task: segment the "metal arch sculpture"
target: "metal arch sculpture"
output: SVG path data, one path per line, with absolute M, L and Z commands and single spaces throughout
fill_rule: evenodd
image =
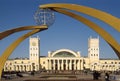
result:
M 0 40 L 1 40 L 6 37 L 14 33 L 22 31 L 29 30 L 40 29 L 40 27 L 42 31 L 44 28 L 42 28 L 42 26 L 23 26 L 25 27 L 21 27 L 12 29 L 2 32 L 0 32 Z M 43 27 L 44 27 L 45 26 L 43 26 Z
M 48 26 L 52 25 L 54 21 L 54 14 L 51 10 L 51 9 L 44 10 L 42 9 L 38 11 L 37 11 L 34 16 L 34 17 L 36 21 L 36 23 L 40 26 L 26 26 L 18 28 L 16 28 L 2 32 L 0 32 L 0 40 L 1 40 L 6 37 L 14 33 L 26 30 L 32 30 L 32 31 L 25 34 L 12 43 L 4 52 L 0 57 L 0 65 L 1 63 L 0 68 L 0 80 L 1 78 L 2 70 L 7 59 L 18 45 L 25 39 L 33 34 L 34 34 L 43 30 L 48 29 Z M 40 18 L 43 17 L 44 16 L 44 18 Z
M 99 10 L 84 6 L 73 4 L 64 4 L 56 3 L 54 4 L 50 4 L 40 5 L 39 8 L 56 8 L 65 9 L 72 10 L 83 13 L 83 14 L 87 14 L 88 15 L 96 18 L 106 23 L 111 26 L 119 32 L 120 32 L 120 19 L 117 18 L 105 12 Z
M 120 51 L 119 48 L 120 50 L 120 45 L 119 44 L 109 33 L 99 26 L 91 21 L 83 17 L 78 15 L 71 12 L 66 11 L 68 10 L 57 9 L 59 8 L 54 8 L 54 10 L 60 13 L 62 13 L 75 19 L 83 23 L 88 26 L 92 29 L 96 31 L 101 37 L 105 39 L 105 40 L 112 48 L 119 58 L 120 58 Z M 102 32 L 101 33 L 101 31 L 102 31 Z
M 49 8 L 54 10 L 57 9 L 61 9 L 61 10 L 63 9 L 72 10 L 86 14 L 93 17 L 97 18 L 102 21 L 103 21 L 111 26 L 116 30 L 119 32 L 120 32 L 120 19 L 117 18 L 111 15 L 106 13 L 99 10 L 98 10 L 91 8 L 90 8 L 83 6 L 72 4 L 47 4 L 39 6 L 39 8 Z M 102 36 L 113 49 L 116 53 L 119 58 L 120 58 L 120 47 L 119 43 L 117 43 L 115 39 L 108 33 L 105 31 L 104 32 L 105 33 L 101 33 L 104 31 L 101 31 L 98 29 L 104 30 L 103 29 L 99 27 L 99 28 L 100 29 L 94 28 L 92 28 L 92 29 Z M 71 13 L 65 13 L 65 11 L 56 10 L 56 11 L 70 16 L 80 21 L 81 21 L 80 16 L 75 17 L 75 13 L 74 15 Z M 91 27 L 97 26 L 98 27 L 95 23 L 92 22 L 92 24 L 90 21 L 88 25 L 87 22 L 82 19 L 83 20 L 82 22 L 87 25 Z
M 31 29 L 33 30 L 29 32 L 20 37 L 11 44 L 4 52 L 0 57 L 0 65 L 1 63 L 0 68 L 0 78 L 1 80 L 2 71 L 4 67 L 4 65 L 6 61 L 11 54 L 18 45 L 24 40 L 28 37 L 34 34 L 43 30 L 47 29 L 47 26 L 43 25 L 44 26 L 29 26 L 18 28 L 13 29 L 9 30 L 8 31 L 7 33 L 6 31 L 1 33 L 0 34 L 1 37 L 0 38 L 2 39 L 6 37 L 7 37 L 7 36 L 20 31 L 27 30 L 31 30 Z M 1 36 L 2 35 L 4 36 Z

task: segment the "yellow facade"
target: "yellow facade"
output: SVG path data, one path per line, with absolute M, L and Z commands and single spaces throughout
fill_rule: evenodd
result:
M 34 71 L 32 70 L 38 71 L 42 69 L 51 70 L 89 70 L 108 71 L 119 71 L 120 69 L 120 60 L 108 59 L 100 59 L 99 56 L 99 38 L 94 38 L 90 37 L 88 40 L 88 57 L 81 56 L 81 54 L 78 50 L 78 52 L 67 49 L 61 49 L 54 51 L 48 52 L 48 56 L 43 56 L 39 57 L 40 55 L 40 48 L 39 41 L 40 43 L 39 37 L 30 37 L 29 46 L 29 58 L 19 59 L 15 59 L 7 60 L 4 67 L 4 71 Z

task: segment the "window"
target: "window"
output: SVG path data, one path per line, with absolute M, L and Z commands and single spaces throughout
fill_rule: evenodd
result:
M 9 64 L 12 65 L 12 63 Z
M 45 61 L 42 63 L 45 64 Z
M 107 64 L 107 62 L 104 63 Z
M 23 64 L 23 60 L 21 63 Z
M 97 63 L 94 63 L 94 65 L 97 65 Z
M 85 61 L 82 63 L 86 64 Z

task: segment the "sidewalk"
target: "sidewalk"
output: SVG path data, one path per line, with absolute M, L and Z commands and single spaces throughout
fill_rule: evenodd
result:
M 26 77 L 17 77 L 12 79 L 6 79 L 6 80 L 5 79 L 2 79 L 1 81 L 45 81 L 46 80 L 46 81 L 105 81 L 103 76 L 100 77 L 99 80 L 93 80 L 93 76 L 89 74 L 88 75 L 81 75 L 80 73 L 79 75 L 62 75 L 62 77 L 59 78 L 62 78 L 64 76 L 64 77 L 68 77 L 68 76 L 75 76 L 76 78 L 75 79 L 72 79 L 72 78 L 70 79 L 69 77 L 68 79 L 60 79 L 59 80 L 57 79 L 58 77 L 56 77 L 56 75 L 47 75 L 47 74 L 36 74 L 35 76 L 32 76 L 30 75 L 30 76 L 26 76 Z M 40 78 L 41 76 L 44 76 L 45 77 L 45 76 L 48 76 L 51 77 L 53 76 L 56 77 L 56 80 L 55 80 L 55 78 L 52 79 L 47 79 L 47 78 Z M 110 80 L 110 81 L 120 81 L 120 80 L 117 79 L 120 78 L 120 75 L 119 76 L 116 76 L 116 80 Z M 59 75 L 58 76 L 59 76 Z M 61 76 L 61 75 L 60 75 Z

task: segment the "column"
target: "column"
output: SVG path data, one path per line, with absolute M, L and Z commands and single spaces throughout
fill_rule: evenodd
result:
M 32 68 L 30 64 L 29 66 L 29 70 L 32 71 Z
M 19 65 L 19 71 L 21 71 L 21 65 Z
M 79 61 L 80 71 L 81 69 L 81 58 Z
M 21 70 L 21 69 L 20 65 L 18 65 L 19 69 L 20 72 Z
M 68 70 L 70 70 L 70 60 L 68 58 L 68 68 L 69 66 Z
M 74 70 L 76 70 L 76 59 L 74 59 Z
M 68 70 L 68 60 L 66 60 L 66 70 Z
M 26 71 L 28 71 L 28 65 L 26 65 Z
M 55 70 L 55 59 L 53 59 L 53 70 Z
M 56 59 L 54 59 L 54 70 L 56 70 Z
M 63 70 L 63 60 L 62 58 L 61 65 L 61 70 Z
M 49 58 L 47 61 L 48 67 L 47 65 L 47 70 L 49 70 Z
M 58 58 L 57 62 L 58 66 L 58 70 L 60 70 L 60 63 Z
M 80 70 L 82 70 L 81 64 L 82 66 L 82 60 L 80 58 Z
M 14 69 L 12 70 L 16 71 L 16 66 L 14 64 Z
M 77 64 L 78 62 L 76 58 L 76 71 L 78 69 Z
M 54 60 L 52 58 L 52 70 L 54 70 Z
M 50 70 L 50 59 L 48 59 L 48 70 Z
M 26 71 L 26 63 L 24 66 L 24 71 Z
M 81 61 L 81 70 L 83 70 L 83 58 Z
M 78 58 L 77 63 L 77 70 L 80 70 L 80 60 Z
M 50 59 L 48 59 L 48 70 L 50 70 Z
M 72 70 L 72 67 L 71 69 L 72 65 L 72 60 L 70 58 L 69 69 Z
M 20 66 L 22 67 L 22 71 L 24 71 L 24 65 Z
M 53 60 L 51 58 L 51 70 L 53 70 Z

